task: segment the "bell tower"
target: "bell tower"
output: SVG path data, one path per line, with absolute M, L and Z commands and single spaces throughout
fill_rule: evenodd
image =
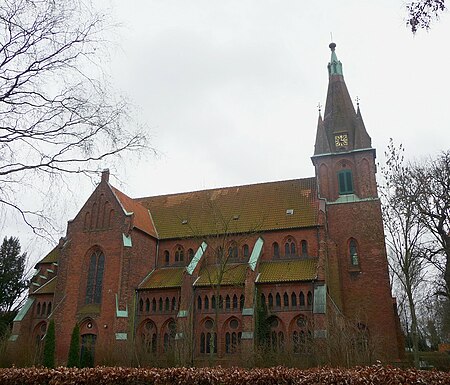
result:
M 343 76 L 343 67 L 335 52 L 336 44 L 330 43 L 331 57 L 328 67 L 329 81 L 324 115 L 319 114 L 314 152 L 312 157 L 318 186 L 319 197 L 325 201 L 326 230 L 326 276 L 328 291 L 339 314 L 343 314 L 347 321 L 359 330 L 364 329 L 373 341 L 374 345 L 390 359 L 400 357 L 402 349 L 398 318 L 390 290 L 389 278 L 380 201 L 378 197 L 376 181 L 375 149 L 371 146 L 371 139 L 365 128 L 358 102 L 355 110 Z

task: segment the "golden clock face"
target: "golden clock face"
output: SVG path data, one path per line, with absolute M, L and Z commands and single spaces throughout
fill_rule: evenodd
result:
M 336 147 L 344 147 L 348 146 L 348 138 L 347 134 L 340 134 L 335 136 L 335 143 Z

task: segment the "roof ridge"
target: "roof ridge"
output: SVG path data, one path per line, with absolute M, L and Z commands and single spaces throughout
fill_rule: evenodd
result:
M 208 188 L 204 189 L 187 191 L 175 193 L 162 194 L 150 196 L 146 196 L 135 198 L 129 198 L 138 201 L 154 198 L 166 197 L 173 196 L 188 194 L 197 193 L 227 189 L 237 188 L 244 187 L 248 187 L 260 185 L 276 184 L 277 183 L 297 181 L 308 180 L 314 180 L 317 178 L 314 176 L 310 177 L 302 178 L 295 178 L 283 180 L 279 180 L 263 182 L 259 182 L 240 185 L 225 186 L 213 188 Z

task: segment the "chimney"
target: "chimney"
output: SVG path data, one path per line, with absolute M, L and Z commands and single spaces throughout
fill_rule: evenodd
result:
M 104 183 L 108 183 L 109 181 L 109 169 L 104 169 L 102 172 L 101 178 L 101 182 Z

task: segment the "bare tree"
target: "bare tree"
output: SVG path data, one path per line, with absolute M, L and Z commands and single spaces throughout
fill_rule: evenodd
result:
M 122 98 L 115 98 L 102 69 L 101 61 L 105 56 L 107 42 L 104 37 L 108 31 L 107 15 L 93 10 L 92 4 L 77 0 L 4 0 L 0 5 L 0 201 L 2 208 L 17 211 L 25 222 L 37 233 L 45 234 L 45 228 L 39 219 L 46 219 L 45 213 L 30 209 L 18 197 L 18 191 L 29 190 L 31 195 L 36 193 L 36 184 L 44 182 L 50 185 L 65 175 L 83 173 L 88 175 L 97 170 L 101 161 L 127 151 L 141 150 L 146 144 L 144 134 L 131 122 L 129 104 Z
M 410 173 L 413 178 L 411 182 L 414 185 L 415 193 L 405 192 L 404 200 L 409 201 L 416 206 L 420 214 L 420 222 L 426 229 L 431 239 L 434 241 L 426 245 L 426 256 L 441 273 L 443 278 L 443 283 L 437 293 L 450 299 L 450 150 L 442 153 L 435 159 L 429 158 L 427 161 L 410 165 Z
M 406 4 L 407 12 L 407 24 L 411 29 L 414 34 L 420 29 L 429 30 L 431 24 L 434 20 L 438 20 L 441 13 L 446 9 L 445 4 L 445 0 L 418 0 Z
M 422 246 L 426 229 L 420 221 L 420 213 L 416 205 L 409 199 L 404 200 L 405 196 L 417 195 L 416 186 L 412 181 L 413 177 L 410 169 L 404 165 L 403 150 L 402 146 L 396 148 L 391 140 L 388 148 L 386 166 L 382 170 L 384 181 L 381 191 L 384 224 L 387 234 L 386 240 L 388 248 L 388 260 L 390 269 L 396 281 L 405 295 L 410 316 L 414 358 L 415 367 L 419 367 L 419 333 L 416 307 L 417 303 L 417 292 L 425 280 L 426 272 L 426 260 L 423 253 Z

